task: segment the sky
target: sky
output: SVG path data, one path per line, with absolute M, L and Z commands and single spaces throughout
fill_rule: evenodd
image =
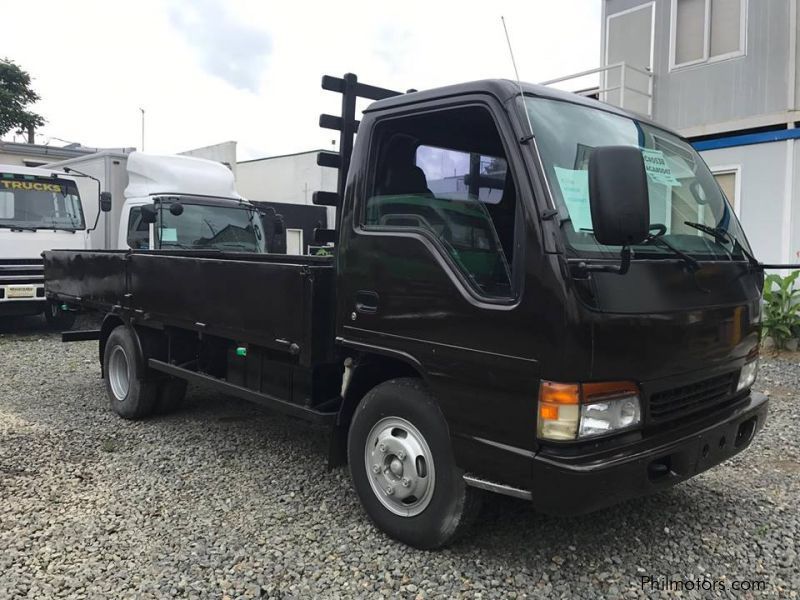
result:
M 600 62 L 600 0 L 460 0 L 404 0 L 398 3 L 352 0 L 323 1 L 285 0 L 127 0 L 39 0 L 4 2 L 0 57 L 10 59 L 29 72 L 41 99 L 33 108 L 48 120 L 37 136 L 37 143 L 64 144 L 62 140 L 95 147 L 142 147 L 140 107 L 145 110 L 144 150 L 157 153 L 173 153 L 231 140 L 238 142 L 238 160 L 330 147 L 336 133 L 318 128 L 319 113 L 338 113 L 338 95 L 320 89 L 321 75 L 355 73 L 360 81 L 395 90 L 422 89 L 482 78 L 515 78 L 500 17 L 505 17 L 522 81 L 537 82 L 597 67 Z

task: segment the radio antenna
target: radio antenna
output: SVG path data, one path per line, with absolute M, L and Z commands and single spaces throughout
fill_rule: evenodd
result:
M 518 88 L 519 88 L 520 96 L 523 101 L 523 110 L 526 116 L 527 123 L 529 128 L 529 134 L 520 138 L 520 143 L 527 143 L 534 137 L 531 119 L 526 107 L 524 105 L 524 94 L 519 75 L 510 38 L 504 17 L 505 16 L 501 16 L 501 20 L 505 34 L 510 56 L 512 63 Z

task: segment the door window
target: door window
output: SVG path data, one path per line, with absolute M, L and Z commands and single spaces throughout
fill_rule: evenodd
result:
M 513 296 L 512 269 L 515 247 L 517 196 L 513 178 L 508 167 L 502 142 L 490 113 L 482 107 L 466 107 L 387 121 L 377 127 L 378 166 L 372 192 L 366 201 L 363 224 L 367 229 L 413 230 L 433 240 L 439 249 L 464 276 L 477 292 L 485 296 L 507 298 Z
M 141 207 L 132 207 L 129 212 L 127 242 L 129 247 L 133 249 L 149 249 L 149 235 L 150 229 L 149 224 L 142 220 Z

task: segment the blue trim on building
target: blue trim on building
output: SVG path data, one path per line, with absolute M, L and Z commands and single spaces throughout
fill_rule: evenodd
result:
M 747 134 L 716 138 L 693 142 L 692 146 L 698 151 L 712 150 L 756 144 L 773 142 L 790 139 L 796 139 L 800 138 L 800 128 L 793 129 L 784 129 L 766 132 Z

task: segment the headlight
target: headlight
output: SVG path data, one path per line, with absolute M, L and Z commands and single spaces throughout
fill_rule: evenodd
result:
M 737 385 L 736 391 L 738 392 L 751 387 L 754 383 L 756 379 L 758 367 L 758 359 L 756 359 L 751 362 L 747 363 L 742 367 Z
M 538 435 L 540 439 L 559 440 L 575 440 L 613 433 L 636 427 L 641 424 L 641 406 L 638 386 L 631 382 L 611 382 L 576 384 L 571 384 L 543 381 L 540 388 L 538 419 Z
M 578 438 L 605 434 L 638 425 L 641 419 L 640 405 L 638 396 L 634 397 L 625 397 L 613 400 L 581 405 L 581 417 Z

